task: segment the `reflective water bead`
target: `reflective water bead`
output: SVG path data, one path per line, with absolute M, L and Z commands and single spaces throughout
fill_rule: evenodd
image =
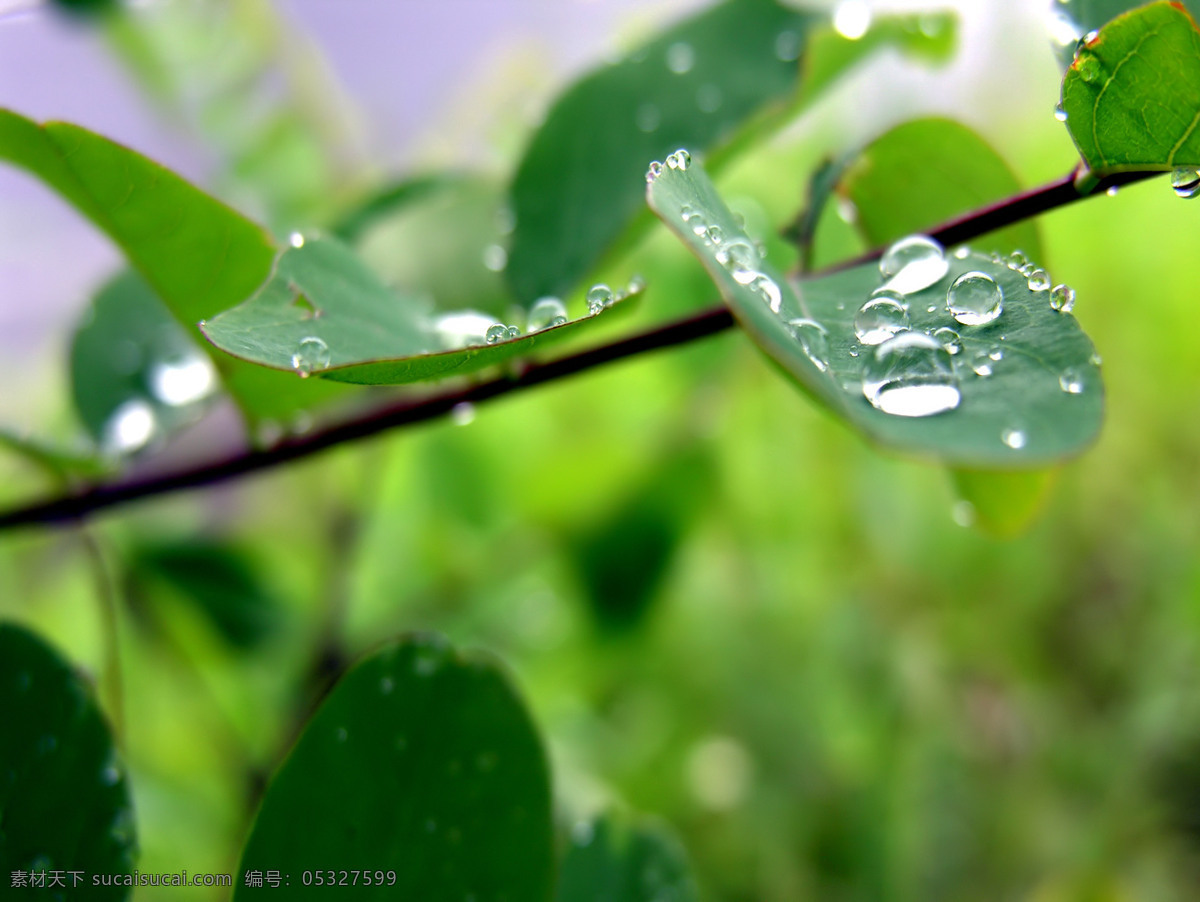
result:
M 486 329 L 485 338 L 486 343 L 493 344 L 506 340 L 508 336 L 508 325 L 501 323 L 494 323 Z
M 959 276 L 948 289 L 946 297 L 946 307 L 955 320 L 964 325 L 977 326 L 991 322 L 1001 315 L 1003 308 L 1003 292 L 999 284 L 986 273 L 974 271 Z
M 717 259 L 730 273 L 734 280 L 743 285 L 750 284 L 758 274 L 757 267 L 760 261 L 758 251 L 748 242 L 740 238 L 736 238 L 718 248 L 716 255 Z
M 862 306 L 855 315 L 854 328 L 857 338 L 865 345 L 879 345 L 897 334 L 910 328 L 908 308 L 901 294 L 885 289 L 879 289 Z
M 942 246 L 931 238 L 921 235 L 912 235 L 901 239 L 889 247 L 880 260 L 880 272 L 887 281 L 884 287 L 903 294 L 909 294 L 931 286 L 943 277 L 949 268 Z
M 446 350 L 452 350 L 486 343 L 486 332 L 495 321 L 490 315 L 471 310 L 465 310 L 438 316 L 432 324 Z
M 969 247 L 964 245 L 959 247 L 954 250 L 953 255 L 956 259 L 962 260 L 967 258 L 971 252 Z
M 1026 273 L 1028 286 L 1031 291 L 1043 291 L 1051 288 L 1051 280 L 1049 275 L 1046 270 L 1039 268 L 1034 268 L 1030 272 Z
M 1055 106 L 1054 115 L 1057 121 L 1062 122 L 1066 122 L 1068 118 L 1068 114 L 1060 103 Z
M 663 169 L 663 164 L 656 160 L 650 163 L 646 175 L 646 179 L 648 183 L 652 183 L 661 173 Z
M 862 387 L 864 395 L 873 406 L 888 414 L 911 417 L 930 416 L 954 409 L 959 405 L 961 395 L 948 351 L 936 340 L 923 333 L 909 331 L 899 334 L 880 345 L 868 356 L 864 365 Z
M 972 360 L 971 365 L 972 370 L 978 377 L 987 377 L 992 375 L 993 371 L 993 360 L 988 353 L 982 351 L 975 354 Z
M 1172 188 L 1177 196 L 1186 199 L 1190 199 L 1200 195 L 1200 169 L 1183 167 L 1185 168 L 1177 168 L 1172 171 L 1170 179 Z
M 955 356 L 962 352 L 963 348 L 960 335 L 954 330 L 948 327 L 942 327 L 933 332 L 933 337 L 940 342 L 950 355 Z
M 820 371 L 824 372 L 828 371 L 829 351 L 827 330 L 819 323 L 813 320 L 805 318 L 799 318 L 788 321 L 787 326 L 793 337 L 797 340 L 806 356 Z
M 515 325 L 507 325 L 505 332 L 505 339 L 514 339 L 520 337 L 521 331 L 519 327 Z
M 565 305 L 559 298 L 550 296 L 538 299 L 530 308 L 527 319 L 528 331 L 534 332 L 562 324 L 567 321 L 567 313 Z
M 1054 285 L 1050 292 L 1050 304 L 1053 310 L 1063 313 L 1068 313 L 1072 311 L 1076 297 L 1076 293 L 1074 289 L 1064 284 Z
M 1062 391 L 1069 394 L 1079 394 L 1083 393 L 1085 386 L 1085 378 L 1084 371 L 1078 368 L 1070 367 L 1063 371 L 1059 378 L 1059 384 Z
M 1102 66 L 1098 58 L 1090 52 L 1083 52 L 1079 56 L 1074 64 L 1082 79 L 1089 84 L 1099 81 L 1103 75 Z
M 723 231 L 718 225 L 714 224 L 708 227 L 706 235 L 707 235 L 707 240 L 713 244 L 720 244 L 723 239 Z
M 306 377 L 313 371 L 327 368 L 330 364 L 331 358 L 330 351 L 325 341 L 318 337 L 308 336 L 301 339 L 291 358 L 292 367 L 299 372 L 302 377 Z
M 1024 447 L 1027 443 L 1027 438 L 1026 433 L 1019 429 L 1007 428 L 1002 431 L 1001 436 L 1003 443 L 1011 449 L 1018 450 Z
M 589 289 L 586 296 L 586 301 L 588 312 L 593 315 L 598 313 L 605 308 L 611 306 L 614 301 L 612 289 L 607 284 L 596 284 Z
M 690 153 L 685 149 L 680 149 L 667 157 L 667 164 L 669 168 L 684 171 L 689 167 L 691 160 Z
M 782 294 L 778 285 L 768 275 L 761 273 L 755 273 L 753 279 L 747 286 L 760 295 L 767 304 L 768 308 L 774 313 L 779 313 L 782 305 Z
M 1005 259 L 1005 263 L 1010 269 L 1019 270 L 1023 266 L 1027 265 L 1029 261 L 1024 252 L 1018 249 L 1011 252 Z

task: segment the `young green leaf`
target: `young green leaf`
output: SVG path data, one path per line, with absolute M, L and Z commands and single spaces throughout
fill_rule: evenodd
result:
M 0 427 L 0 447 L 36 465 L 53 479 L 62 482 L 68 482 L 75 478 L 94 479 L 110 474 L 113 464 L 104 458 L 92 447 L 67 447 L 39 437 L 22 435 L 4 427 Z
M 466 374 L 528 354 L 576 335 L 608 317 L 590 316 L 543 327 L 518 337 L 497 337 L 489 343 L 486 333 L 495 322 L 491 317 L 469 311 L 426 317 L 423 297 L 400 296 L 385 287 L 351 251 L 332 239 L 311 238 L 281 253 L 271 278 L 250 300 L 201 325 L 205 335 L 218 347 L 235 356 L 268 367 L 341 381 L 365 384 L 399 384 Z M 626 310 L 630 301 L 623 298 L 615 306 Z M 613 304 L 618 296 L 609 292 L 608 302 Z
M 1099 29 L 1117 16 L 1144 5 L 1145 0 L 1047 0 L 1051 8 L 1048 23 L 1050 34 L 1061 66 L 1064 70 L 1072 63 L 1077 43 L 1091 32 Z M 1188 9 L 1194 18 L 1200 17 L 1200 0 L 1182 0 L 1182 5 Z
M 1097 436 L 1103 408 L 1103 390 L 1091 343 L 1070 314 L 1053 309 L 1044 271 L 1021 273 L 977 252 L 932 257 L 893 269 L 886 286 L 897 295 L 893 300 L 872 295 L 885 286 L 880 267 L 872 263 L 791 286 L 759 253 L 735 221 L 698 164 L 662 168 L 647 190 L 652 208 L 686 242 L 708 270 L 737 319 L 770 358 L 817 399 L 879 445 L 960 466 L 1004 469 L 1040 466 L 1081 452 Z M 984 280 L 967 282 L 953 295 L 959 317 L 950 315 L 948 291 L 961 275 L 982 272 Z M 868 300 L 875 301 L 865 314 L 859 310 Z M 968 299 L 961 291 L 984 291 Z
M 328 898 L 346 872 L 362 870 L 352 891 L 355 898 L 460 902 L 465 899 L 548 899 L 554 875 L 548 766 L 535 728 L 508 680 L 488 657 L 458 654 L 433 637 L 414 637 L 389 645 L 355 665 L 332 690 L 270 784 L 242 857 L 239 872 L 276 870 L 289 875 L 288 898 Z M 260 893 L 241 885 L 234 899 L 258 898 Z
M 1129 170 L 1168 170 L 1179 167 L 1200 168 L 1200 29 L 1182 6 L 1164 0 L 1119 16 L 1101 29 L 1098 35 L 1081 45 L 1062 83 L 1062 105 L 1067 127 L 1091 173 L 1098 176 Z
M 119 900 L 129 896 L 127 885 L 92 885 L 93 876 L 106 875 L 118 879 L 131 873 L 137 852 L 134 818 L 127 779 L 108 728 L 92 694 L 66 661 L 34 634 L 18 626 L 4 622 L 0 626 L 0 707 L 9 723 L 0 732 L 0 865 L 5 887 L 13 887 L 14 895 L 22 895 L 17 886 L 34 887 L 32 872 L 41 874 L 42 886 L 50 886 L 51 872 L 62 872 L 65 897 L 85 896 L 90 899 Z M 72 872 L 82 872 L 84 882 L 73 888 Z
M 831 37 L 827 15 L 787 8 L 771 0 L 727 0 L 671 28 L 620 61 L 595 70 L 567 90 L 554 105 L 521 161 L 511 189 L 516 225 L 506 273 L 517 297 L 565 294 L 609 252 L 633 239 L 639 225 L 625 232 L 643 210 L 638 184 L 647 161 L 682 146 L 711 152 L 726 151 L 785 122 L 837 76 L 883 42 L 894 42 L 904 49 L 928 53 L 953 37 L 953 28 L 944 16 L 929 19 L 939 26 L 933 38 L 921 31 L 916 16 L 879 19 L 857 42 Z M 810 60 L 810 42 L 816 35 L 827 39 Z M 811 66 L 814 89 L 797 91 Z
M 677 838 L 665 825 L 647 821 L 627 823 L 610 814 L 580 823 L 572 830 L 571 841 L 563 861 L 556 898 L 557 902 L 595 902 L 599 900 L 618 900 L 622 902 L 659 902 L 668 898 L 674 902 L 695 902 L 698 896 L 686 855 Z
M 8 110 L 0 109 L 0 157 L 36 176 L 109 235 L 148 282 L 179 324 L 188 327 L 247 298 L 268 277 L 274 252 L 272 239 L 257 225 L 162 166 L 133 151 L 78 126 L 54 122 L 41 125 Z M 331 394 L 215 354 L 212 359 L 225 378 L 226 385 L 247 413 L 254 417 L 285 416 L 327 397 Z M 196 346 L 212 353 L 192 332 Z

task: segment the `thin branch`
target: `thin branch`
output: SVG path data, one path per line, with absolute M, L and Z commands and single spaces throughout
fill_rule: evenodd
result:
M 28 525 L 71 522 L 102 510 L 152 496 L 202 487 L 297 460 L 343 443 L 362 439 L 401 426 L 418 423 L 445 415 L 459 404 L 474 404 L 556 380 L 638 354 L 691 342 L 732 328 L 735 319 L 723 304 L 640 334 L 544 364 L 529 364 L 518 374 L 415 400 L 407 399 L 306 435 L 290 438 L 270 448 L 244 451 L 211 463 L 172 474 L 91 487 L 74 494 L 54 498 L 0 513 L 0 531 Z M 1108 189 L 1154 177 L 1161 172 L 1126 172 L 1103 179 L 1091 190 L 1083 193 L 1076 187 L 1075 170 L 1059 180 L 982 208 L 932 228 L 927 233 L 945 245 L 959 244 L 994 230 L 1101 193 Z M 824 272 L 841 270 L 878 259 L 884 250 L 880 247 L 856 259 L 840 263 Z

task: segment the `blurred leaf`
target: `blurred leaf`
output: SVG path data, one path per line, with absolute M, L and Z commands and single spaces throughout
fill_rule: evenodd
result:
M 1097 176 L 1128 170 L 1168 170 L 1175 167 L 1200 167 L 1200 46 L 1200 31 L 1183 7 L 1167 2 L 1158 2 L 1120 16 L 1102 28 L 1098 36 L 1080 48 L 1062 83 L 1062 106 L 1067 116 L 1066 124 L 1088 168 Z
M 1100 28 L 1119 15 L 1145 5 L 1144 0 L 1046 0 L 1050 8 L 1049 27 L 1061 67 L 1065 69 L 1072 63 L 1077 42 L 1091 32 Z M 1194 18 L 1200 17 L 1200 0 L 1182 0 L 1182 5 L 1188 9 Z
M 793 286 L 757 255 L 698 163 L 684 169 L 665 168 L 648 189 L 651 206 L 701 260 L 737 318 L 768 356 L 813 396 L 881 447 L 933 457 L 956 466 L 1007 469 L 1044 465 L 1081 452 L 1098 434 L 1103 410 L 1103 390 L 1091 343 L 1071 315 L 1053 311 L 1045 291 L 1031 292 L 1026 277 L 979 254 L 947 258 L 947 272 L 927 289 L 904 292 L 913 335 L 948 327 L 961 335 L 962 350 L 955 357 L 927 352 L 925 375 L 914 380 L 916 385 L 956 383 L 962 397 L 956 408 L 931 416 L 894 416 L 870 405 L 863 393 L 863 366 L 877 360 L 877 347 L 858 348 L 853 324 L 857 310 L 881 284 L 880 268 L 872 263 Z M 1003 314 L 986 325 L 962 326 L 945 309 L 948 284 L 970 270 L 990 275 L 1003 290 Z M 734 258 L 728 270 L 715 256 L 740 240 L 752 265 L 740 270 Z M 788 323 L 800 317 L 816 321 L 817 334 L 806 332 L 811 357 Z M 694 232 L 697 220 L 722 233 L 720 246 Z M 885 384 L 902 388 L 906 369 L 889 371 Z M 977 361 L 995 370 L 987 377 L 974 374 Z M 1059 380 L 1067 378 L 1079 391 L 1065 391 Z M 778 313 L 764 299 L 777 293 Z M 689 206 L 690 223 L 683 222 L 684 207 Z M 988 359 L 988 353 L 999 353 L 1003 359 Z
M 881 246 L 1022 191 L 1019 181 L 1002 158 L 984 139 L 964 125 L 942 118 L 928 118 L 902 123 L 867 145 L 845 171 L 836 190 L 854 204 L 857 213 L 856 225 L 870 246 Z M 995 231 L 977 241 L 985 250 L 1020 248 L 1035 261 L 1045 261 L 1038 228 L 1032 219 Z
M 124 886 L 91 886 L 91 875 L 130 875 L 138 849 L 128 784 L 107 725 L 91 693 L 67 663 L 38 637 L 15 624 L 0 623 L 0 707 L 8 723 L 0 733 L 0 863 L 5 887 L 13 886 L 16 871 L 84 871 L 88 899 L 123 899 L 130 895 Z
M 550 895 L 554 869 L 548 769 L 537 732 L 508 680 L 489 657 L 457 654 L 440 639 L 415 637 L 391 644 L 355 665 L 330 692 L 270 785 L 237 870 L 280 870 L 291 874 L 289 897 L 328 898 L 329 886 L 302 886 L 300 874 L 315 868 L 393 871 L 394 882 L 354 888 L 354 898 L 460 902 L 464 899 L 545 899 Z M 234 899 L 258 898 L 254 892 L 239 886 Z
M 167 586 L 200 610 L 231 645 L 244 649 L 252 648 L 266 639 L 281 620 L 281 605 L 239 546 L 225 542 L 192 538 L 185 542 L 153 543 L 136 548 L 129 556 L 128 573 L 133 597 L 144 594 L 156 584 Z
M 601 624 L 613 628 L 629 628 L 639 623 L 648 610 L 667 571 L 675 551 L 704 494 L 697 487 L 712 484 L 713 475 L 706 459 L 698 454 L 671 455 L 653 469 L 648 479 L 606 517 L 573 540 L 573 555 L 594 613 Z
M 525 355 L 576 335 L 609 317 L 588 316 L 512 339 L 449 350 L 435 323 L 422 315 L 420 298 L 399 296 L 383 286 L 353 253 L 333 239 L 310 239 L 281 253 L 271 278 L 250 300 L 202 325 L 203 332 L 216 345 L 234 356 L 273 368 L 361 384 L 398 384 L 466 374 Z M 627 298 L 615 306 L 626 310 L 631 302 Z
M 562 864 L 556 900 L 560 902 L 661 902 L 668 899 L 672 902 L 696 902 L 698 897 L 685 852 L 674 834 L 662 824 L 645 821 L 626 825 L 611 814 L 576 826 Z
M 1016 536 L 1026 529 L 1045 504 L 1055 481 L 1057 470 L 1051 469 L 1008 471 L 955 469 L 952 473 L 955 489 L 961 500 L 969 502 L 973 523 L 992 535 L 1003 538 Z
M 601 67 L 574 84 L 558 99 L 521 161 L 512 188 L 516 227 L 509 255 L 508 277 L 517 297 L 563 295 L 619 244 L 625 229 L 642 210 L 641 179 L 648 162 L 684 145 L 695 152 L 729 152 L 736 141 L 758 136 L 788 120 L 816 91 L 796 92 L 811 35 L 828 20 L 825 15 L 785 8 L 770 0 L 727 0 L 669 29 L 622 61 Z M 877 43 L 875 31 L 844 53 L 831 46 L 815 76 L 822 87 Z M 917 16 L 877 22 L 884 40 L 901 40 L 906 48 L 930 42 L 918 29 L 897 23 L 918 22 Z
M 847 167 L 853 158 L 850 154 L 837 159 L 827 158 L 821 162 L 809 180 L 806 205 L 794 222 L 787 230 L 787 237 L 797 245 L 801 253 L 801 269 L 808 272 L 813 266 L 817 232 L 830 200 Z
M 37 437 L 21 435 L 0 426 L 0 447 L 35 464 L 51 477 L 61 481 L 76 478 L 90 479 L 108 474 L 111 470 L 111 464 L 96 453 L 94 448 L 68 448 Z
M 269 274 L 273 252 L 272 240 L 259 226 L 146 157 L 78 126 L 53 122 L 41 125 L 8 110 L 0 109 L 0 157 L 30 172 L 72 204 L 117 243 L 130 262 L 140 271 L 179 323 L 186 327 L 248 298 Z M 230 390 L 247 413 L 257 417 L 284 416 L 330 395 L 214 353 L 214 361 Z M 190 330 L 188 334 L 206 353 L 211 352 Z
M 119 0 L 52 0 L 54 7 L 70 15 L 82 17 L 93 16 L 109 13 L 120 7 Z
M 416 202 L 457 183 L 464 177 L 453 173 L 433 173 L 405 179 L 389 185 L 370 194 L 341 215 L 330 230 L 334 236 L 349 244 L 355 244 L 367 230 Z
M 73 402 L 84 426 L 107 454 L 132 452 L 196 419 L 210 395 L 219 388 L 216 373 L 207 356 L 202 354 L 142 278 L 129 269 L 112 278 L 96 295 L 71 343 L 70 365 Z

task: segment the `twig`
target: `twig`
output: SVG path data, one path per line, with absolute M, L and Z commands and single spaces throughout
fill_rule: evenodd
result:
M 719 305 L 646 332 L 544 364 L 529 365 L 518 374 L 419 399 L 402 401 L 300 437 L 289 438 L 270 448 L 242 451 L 229 457 L 173 474 L 88 487 L 74 494 L 57 497 L 0 513 L 0 531 L 26 525 L 63 523 L 139 499 L 206 486 L 297 460 L 343 443 L 365 438 L 396 427 L 426 421 L 446 414 L 459 404 L 474 404 L 565 377 L 638 354 L 682 344 L 722 332 L 735 324 L 727 307 Z M 982 208 L 932 228 L 927 233 L 945 245 L 959 244 L 1003 227 L 1101 193 L 1110 188 L 1158 176 L 1160 172 L 1124 172 L 1099 181 L 1091 191 L 1081 192 L 1077 186 L 1075 170 L 1059 180 Z M 842 262 L 824 272 L 838 271 L 878 259 L 884 250 L 880 247 L 853 260 Z

